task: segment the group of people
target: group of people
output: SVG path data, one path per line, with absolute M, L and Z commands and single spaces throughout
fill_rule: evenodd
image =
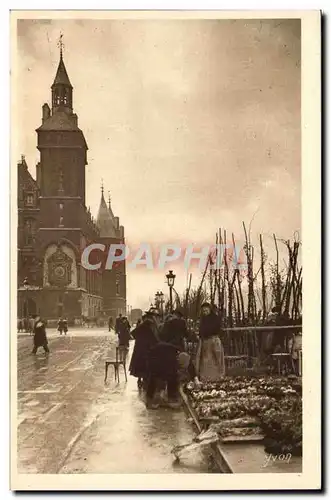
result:
M 66 335 L 68 331 L 68 322 L 66 318 L 60 318 L 58 322 L 58 330 L 61 336 L 63 332 Z
M 28 318 L 19 319 L 17 324 L 17 328 L 19 333 L 25 332 L 26 333 L 32 333 L 33 331 L 34 324 L 34 320 L 32 317 L 28 317 Z
M 157 309 L 152 309 L 145 314 L 142 320 L 131 333 L 135 341 L 129 369 L 131 375 L 138 379 L 138 387 L 145 390 L 147 407 L 153 409 L 158 408 L 160 403 L 159 393 L 163 390 L 167 395 L 167 400 L 163 399 L 162 403 L 174 408 L 179 407 L 179 382 L 182 375 L 194 380 L 197 385 L 205 381 L 218 381 L 225 375 L 224 351 L 220 337 L 221 322 L 219 317 L 214 311 L 209 303 L 203 303 L 201 310 L 201 316 L 199 330 L 199 339 L 196 339 L 196 335 L 188 330 L 186 322 L 181 312 L 177 310 L 167 316 L 163 325 Z M 197 353 L 195 357 L 190 356 L 187 347 L 188 343 L 199 340 Z

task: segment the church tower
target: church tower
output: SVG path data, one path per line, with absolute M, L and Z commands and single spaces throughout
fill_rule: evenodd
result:
M 85 170 L 87 163 L 87 145 L 83 132 L 78 126 L 78 119 L 73 106 L 73 88 L 64 62 L 62 36 L 59 43 L 60 49 L 59 62 L 50 93 L 51 103 L 42 105 L 42 122 L 37 131 L 37 147 L 40 153 L 40 160 L 37 166 L 37 179 L 33 180 L 23 156 L 18 166 L 18 281 L 19 285 L 18 310 L 21 316 L 27 316 L 33 312 L 39 312 L 52 326 L 56 325 L 59 317 L 66 316 L 71 326 L 75 323 L 79 324 L 87 318 L 92 321 L 126 312 L 126 267 L 123 261 L 115 268 L 108 271 L 88 269 L 83 265 L 81 257 L 86 247 L 92 243 L 102 242 L 107 246 L 113 243 L 124 243 L 124 227 L 120 226 L 119 218 L 114 216 L 110 203 L 106 203 L 102 189 L 102 194 L 97 222 L 86 205 L 85 196 Z M 27 297 L 25 286 L 27 282 L 33 287 L 33 296 Z
M 57 70 L 51 89 L 51 108 L 46 102 L 42 107 L 42 124 L 37 130 L 38 142 L 37 147 L 40 153 L 40 161 L 37 166 L 38 205 L 40 210 L 39 225 L 37 234 L 39 243 L 38 250 L 43 271 L 41 280 L 42 292 L 41 309 L 45 317 L 54 319 L 63 315 L 69 318 L 92 317 L 98 316 L 102 309 L 102 274 L 85 269 L 81 264 L 81 254 L 88 242 L 98 241 L 99 231 L 86 207 L 85 200 L 85 170 L 87 162 L 87 145 L 83 133 L 78 126 L 78 119 L 73 110 L 73 90 L 64 61 L 62 40 L 60 38 L 60 56 Z
M 63 58 L 62 45 L 60 51 L 60 59 L 54 81 L 51 87 L 51 95 L 52 109 L 46 102 L 42 107 L 42 125 L 37 129 L 38 139 L 38 148 L 40 152 L 40 162 L 37 166 L 37 181 L 42 197 L 56 196 L 58 194 L 60 178 L 64 189 L 64 195 L 78 199 L 85 205 L 85 167 L 87 163 L 87 146 L 83 132 L 79 129 L 77 116 L 73 111 L 73 88 L 69 79 Z

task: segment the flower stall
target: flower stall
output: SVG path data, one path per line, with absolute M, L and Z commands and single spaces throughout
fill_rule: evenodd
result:
M 183 385 L 181 392 L 182 398 L 187 411 L 194 422 L 200 435 L 211 440 L 214 456 L 221 472 L 235 472 L 226 457 L 231 455 L 231 443 L 238 445 L 254 444 L 258 446 L 263 456 L 270 454 L 274 456 L 301 457 L 302 453 L 302 393 L 301 378 L 293 376 L 287 377 L 272 375 L 225 377 L 222 381 L 215 383 L 204 383 L 198 387 L 192 382 Z M 301 458 L 296 461 L 298 466 L 296 471 L 300 472 Z M 218 436 L 212 440 L 211 436 Z M 249 465 L 249 456 L 246 461 Z

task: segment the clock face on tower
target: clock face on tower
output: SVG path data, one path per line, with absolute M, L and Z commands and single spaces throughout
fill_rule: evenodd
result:
M 48 266 L 48 277 L 50 285 L 55 286 L 68 286 L 71 282 L 71 276 L 72 266 L 73 262 L 71 258 L 59 248 L 51 255 L 47 262 Z
M 65 268 L 63 266 L 59 266 L 54 269 L 54 274 L 55 274 L 57 278 L 62 279 L 64 278 L 65 274 Z

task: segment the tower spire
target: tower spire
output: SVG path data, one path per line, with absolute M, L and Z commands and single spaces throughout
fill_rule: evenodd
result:
M 57 44 L 60 50 L 60 58 L 59 63 L 54 81 L 52 85 L 52 109 L 53 113 L 57 111 L 63 111 L 68 114 L 72 114 L 73 107 L 72 102 L 72 90 L 73 88 L 70 82 L 66 69 L 63 58 L 63 50 L 64 46 L 63 41 L 63 34 L 61 33 L 59 40 Z
M 103 180 L 102 178 L 101 189 L 101 199 L 97 219 L 97 225 L 100 231 L 100 237 L 107 237 L 116 238 L 116 230 L 113 218 L 107 206 L 104 196 L 104 189 Z
M 58 46 L 60 49 L 60 60 L 64 59 L 63 58 L 63 50 L 64 46 L 63 39 L 63 33 L 61 33 L 58 41 Z

